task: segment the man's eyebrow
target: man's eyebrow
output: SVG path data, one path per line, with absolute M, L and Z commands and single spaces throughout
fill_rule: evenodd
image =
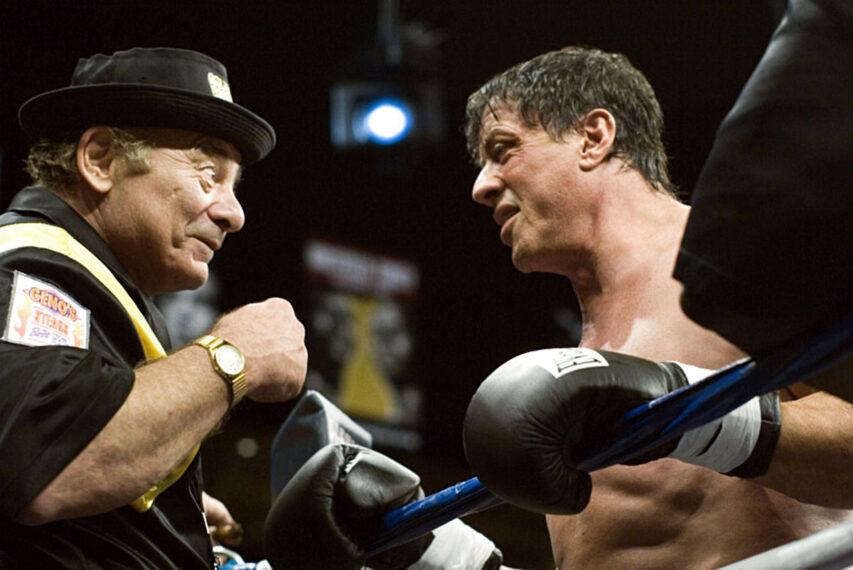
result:
M 485 133 L 482 142 L 482 148 L 485 150 L 489 149 L 494 143 L 497 136 L 496 129 L 492 128 Z
M 484 134 L 481 147 L 484 151 L 488 151 L 496 143 L 496 139 L 501 138 L 507 138 L 507 144 L 511 144 L 514 140 L 518 140 L 516 134 L 512 131 L 500 125 L 496 125 L 491 128 Z

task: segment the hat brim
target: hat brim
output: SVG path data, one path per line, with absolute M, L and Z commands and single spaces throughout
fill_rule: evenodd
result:
M 241 153 L 243 165 L 263 159 L 276 145 L 275 131 L 270 124 L 244 107 L 228 101 L 187 91 L 142 84 L 114 84 L 110 85 L 89 85 L 68 87 L 40 94 L 30 99 L 21 106 L 18 117 L 21 128 L 30 137 L 35 140 L 97 125 L 131 128 L 138 127 L 182 129 L 207 134 L 234 144 Z

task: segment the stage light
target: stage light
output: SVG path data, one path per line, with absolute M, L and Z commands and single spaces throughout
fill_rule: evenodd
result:
M 401 100 L 395 99 L 383 99 L 371 104 L 366 110 L 362 123 L 367 140 L 372 140 L 381 144 L 393 144 L 404 138 L 411 129 L 413 116 L 409 106 Z
M 397 3 L 389 0 L 380 0 L 379 43 L 347 63 L 330 90 L 330 122 L 331 138 L 335 147 L 340 149 L 369 146 L 391 146 L 403 143 L 417 143 L 442 140 L 444 132 L 442 89 L 436 64 L 438 35 L 415 26 L 398 26 Z
M 333 144 L 338 148 L 375 145 L 386 146 L 406 142 L 440 141 L 444 131 L 440 87 L 430 82 L 404 81 L 390 82 L 386 80 L 367 81 L 366 80 L 340 81 L 331 89 L 331 136 Z

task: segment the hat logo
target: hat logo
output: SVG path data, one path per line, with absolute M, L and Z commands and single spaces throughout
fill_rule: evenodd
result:
M 212 72 L 208 72 L 207 78 L 210 86 L 212 95 L 217 98 L 231 102 L 233 101 L 229 85 L 225 80 Z

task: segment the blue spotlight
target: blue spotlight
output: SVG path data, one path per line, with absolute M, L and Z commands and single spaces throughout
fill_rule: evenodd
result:
M 425 81 L 419 83 L 401 81 L 397 83 L 386 81 L 340 81 L 331 88 L 331 139 L 336 148 L 345 148 L 365 146 L 391 146 L 405 143 L 439 141 L 443 135 L 443 112 L 440 87 L 437 82 Z
M 366 107 L 364 115 L 355 119 L 361 121 L 363 132 L 361 137 L 357 135 L 357 137 L 380 144 L 393 144 L 401 141 L 410 133 L 414 118 L 411 110 L 407 104 L 400 99 L 379 99 Z M 353 129 L 357 131 L 361 129 Z

